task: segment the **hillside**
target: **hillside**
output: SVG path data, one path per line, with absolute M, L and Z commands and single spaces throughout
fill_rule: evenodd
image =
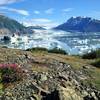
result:
M 11 34 L 15 32 L 19 32 L 24 33 L 25 29 L 25 26 L 24 26 L 16 21 L 7 17 L 3 15 L 0 15 L 0 34 Z
M 76 18 L 72 17 L 71 18 L 66 21 L 68 22 L 64 22 L 66 23 L 60 25 L 53 29 L 68 31 L 75 32 L 100 32 L 100 20 L 93 19 L 89 17 L 82 17 L 78 16 L 80 17 L 74 17 Z
M 3 100 L 100 100 L 100 69 L 94 67 L 89 64 L 90 62 L 90 60 L 84 60 L 79 57 L 75 56 L 70 56 L 61 54 L 49 53 L 43 50 L 41 51 L 42 50 L 26 51 L 18 50 L 14 49 L 0 48 L 0 67 L 2 63 L 3 64 L 11 64 L 15 63 L 19 66 L 18 69 L 23 69 L 23 71 L 16 70 L 14 73 L 8 72 L 12 77 L 9 76 L 7 77 L 2 76 L 2 74 L 0 74 L 2 79 L 6 78 L 6 81 L 5 79 L 2 84 L 2 80 L 1 82 L 0 89 L 1 87 L 0 94 L 1 94 L 0 99 Z M 17 80 L 20 76 L 20 79 L 22 75 L 26 75 L 19 81 L 14 81 L 16 78 L 17 77 Z M 13 77 L 13 74 L 15 74 L 19 75 L 15 77 Z M 16 71 L 19 73 L 20 74 L 17 74 Z M 8 83 L 5 82 L 8 80 Z M 10 78 L 10 80 L 7 79 L 9 78 Z M 13 80 L 12 80 L 13 78 L 15 79 Z

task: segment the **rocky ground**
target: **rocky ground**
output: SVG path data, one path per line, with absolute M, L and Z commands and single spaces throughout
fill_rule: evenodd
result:
M 14 49 L 0 48 L 0 62 L 1 64 L 8 63 L 16 63 L 21 66 L 24 70 L 26 74 L 26 77 L 21 81 L 10 84 L 6 87 L 4 88 L 2 93 L 0 97 L 0 100 L 100 100 L 100 93 L 99 88 L 97 88 L 91 81 L 88 85 L 87 82 L 87 80 L 94 78 L 89 72 L 88 70 L 95 70 L 95 68 L 85 63 L 81 60 L 80 62 L 77 62 L 77 59 L 74 59 L 73 61 L 73 57 L 65 56 L 54 54 L 43 53 L 37 52 L 38 53 L 33 53 L 26 51 L 16 50 Z M 76 65 L 78 65 L 82 68 L 76 68 L 75 69 Z M 72 59 L 72 62 L 76 62 L 71 64 L 70 59 Z

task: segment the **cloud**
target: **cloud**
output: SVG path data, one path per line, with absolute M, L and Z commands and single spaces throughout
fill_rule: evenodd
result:
M 59 23 L 53 22 L 49 23 L 47 23 L 43 24 L 44 27 L 48 29 L 53 28 L 59 25 Z
M 73 8 L 67 8 L 62 10 L 64 13 L 69 12 L 73 10 Z
M 35 10 L 34 13 L 35 14 L 40 14 L 40 11 Z
M 0 9 L 1 9 L 13 12 L 26 16 L 30 15 L 29 14 L 29 12 L 25 10 L 21 9 L 10 8 L 6 7 L 0 7 Z
M 44 13 L 49 14 L 53 14 L 54 10 L 54 8 L 50 8 L 44 11 L 46 12 Z
M 43 18 L 39 18 L 41 19 L 33 19 L 31 20 L 35 22 L 44 23 L 51 22 L 51 20 Z
M 52 21 L 52 20 L 44 18 L 40 18 L 38 19 L 26 19 L 25 21 L 25 19 L 21 22 L 26 26 L 37 26 L 35 25 L 44 26 L 46 28 L 51 28 L 56 26 L 60 24 L 57 23 Z
M 4 5 L 13 3 L 18 2 L 23 0 L 0 0 L 0 5 Z

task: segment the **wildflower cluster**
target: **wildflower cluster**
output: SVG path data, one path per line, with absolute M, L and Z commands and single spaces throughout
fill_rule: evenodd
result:
M 1 78 L 1 82 L 5 83 L 9 83 L 21 80 L 23 77 L 23 69 L 22 71 L 21 67 L 16 64 L 0 64 L 0 70 Z

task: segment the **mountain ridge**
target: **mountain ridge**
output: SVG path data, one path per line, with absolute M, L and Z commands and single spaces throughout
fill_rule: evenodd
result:
M 64 23 L 54 28 L 54 29 L 67 31 L 74 32 L 100 32 L 100 20 L 94 19 L 93 19 L 90 17 L 83 17 L 80 16 L 76 17 L 71 17 L 71 18 L 67 20 L 68 21 Z
M 9 34 L 17 32 L 24 33 L 27 31 L 25 29 L 26 27 L 15 20 L 10 18 L 3 15 L 0 15 L 0 34 Z

